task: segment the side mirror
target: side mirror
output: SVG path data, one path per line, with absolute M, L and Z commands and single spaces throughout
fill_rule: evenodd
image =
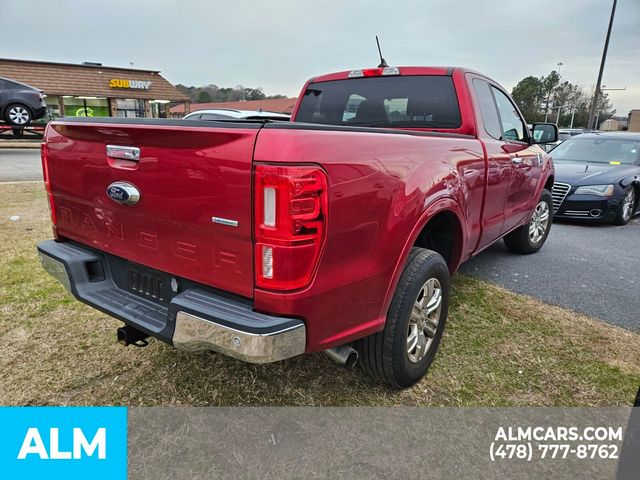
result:
M 550 123 L 533 123 L 531 131 L 532 144 L 544 144 L 553 143 L 558 141 L 558 128 L 556 124 Z

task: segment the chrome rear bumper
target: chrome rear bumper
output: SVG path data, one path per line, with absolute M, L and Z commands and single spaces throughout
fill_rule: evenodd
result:
M 282 330 L 261 334 L 242 331 L 212 322 L 186 312 L 178 311 L 176 318 L 176 325 L 172 340 L 174 345 L 177 349 L 189 351 L 212 350 L 251 363 L 268 363 L 292 357 L 304 353 L 306 339 L 305 324 L 287 327 Z

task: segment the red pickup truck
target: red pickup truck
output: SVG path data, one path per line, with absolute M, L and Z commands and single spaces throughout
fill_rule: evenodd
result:
M 484 75 L 461 68 L 417 67 L 382 67 L 329 74 L 308 80 L 301 93 L 290 122 L 64 118 L 49 123 L 42 149 L 44 180 L 56 239 L 38 245 L 42 264 L 78 299 L 124 322 L 117 338 L 125 344 L 145 345 L 150 335 L 185 350 L 214 350 L 252 363 L 272 362 L 304 353 L 325 351 L 335 360 L 351 366 L 359 357 L 365 371 L 395 387 L 406 387 L 421 379 L 433 360 L 447 320 L 450 275 L 463 262 L 501 238 L 516 252 L 533 253 L 543 245 L 551 227 L 553 168 L 550 158 L 537 144 L 557 141 L 557 128 L 551 124 L 534 124 L 530 131 L 506 90 Z

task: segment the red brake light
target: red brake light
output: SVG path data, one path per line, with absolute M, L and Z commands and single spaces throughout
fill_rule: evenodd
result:
M 371 69 L 364 69 L 362 70 L 363 74 L 363 76 L 367 77 L 374 76 L 378 76 L 382 75 L 383 68 L 373 68 Z
M 318 166 L 291 166 L 257 165 L 255 169 L 255 233 L 256 237 L 255 254 L 256 286 L 276 290 L 292 290 L 301 288 L 309 284 L 317 266 L 325 238 L 327 207 L 327 178 L 325 172 Z
M 42 142 L 41 145 L 41 156 L 43 176 L 46 194 L 47 194 L 50 210 L 51 219 L 54 231 L 54 235 L 57 239 L 56 225 L 57 227 L 57 221 L 53 196 L 52 194 L 49 175 L 48 156 L 46 143 Z

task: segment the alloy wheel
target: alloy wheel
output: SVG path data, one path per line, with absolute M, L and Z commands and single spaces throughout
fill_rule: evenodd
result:
M 548 203 L 545 201 L 540 201 L 536 207 L 532 216 L 529 226 L 529 236 L 532 243 L 536 244 L 540 242 L 544 236 L 549 224 L 550 216 L 550 211 Z
M 443 297 L 441 284 L 437 278 L 429 278 L 420 289 L 412 310 L 408 328 L 407 341 L 407 353 L 409 360 L 413 363 L 418 363 L 424 358 L 432 344 L 440 321 Z
M 635 190 L 632 186 L 624 197 L 623 201 L 622 212 L 622 216 L 625 221 L 627 221 L 631 218 L 635 204 Z
M 8 116 L 10 120 L 13 124 L 19 125 L 23 125 L 27 123 L 30 118 L 30 114 L 26 108 L 19 105 L 13 105 L 9 110 Z

